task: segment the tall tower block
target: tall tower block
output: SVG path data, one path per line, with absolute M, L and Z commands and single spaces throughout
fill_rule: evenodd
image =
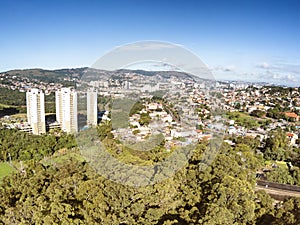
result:
M 31 88 L 33 89 L 29 89 L 26 93 L 27 116 L 28 123 L 29 123 L 32 129 L 32 133 L 36 135 L 38 135 L 46 133 L 45 115 L 44 94 L 42 91 L 35 88 Z
M 93 126 L 97 126 L 98 113 L 97 106 L 97 96 L 98 94 L 96 90 L 88 90 L 87 93 L 87 124 Z
M 64 132 L 71 133 L 77 133 L 78 131 L 77 110 L 77 93 L 74 89 L 70 88 L 61 88 L 60 90 L 56 91 L 55 95 L 56 99 L 56 119 L 61 125 L 61 127 Z

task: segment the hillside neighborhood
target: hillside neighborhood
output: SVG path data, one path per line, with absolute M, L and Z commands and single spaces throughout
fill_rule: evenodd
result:
M 140 110 L 130 116 L 128 127 L 113 130 L 116 137 L 129 141 L 141 141 L 154 134 L 163 133 L 166 141 L 166 146 L 177 146 L 183 140 L 190 142 L 205 139 L 211 139 L 217 130 L 222 131 L 225 136 L 248 136 L 257 138 L 261 141 L 267 139 L 271 131 L 279 128 L 284 130 L 291 146 L 299 148 L 299 122 L 300 96 L 298 88 L 290 88 L 233 82 L 209 82 L 188 77 L 166 74 L 159 72 L 150 76 L 145 80 L 143 75 L 135 71 L 119 71 L 107 74 L 98 71 L 86 72 L 80 75 L 80 69 L 71 70 L 63 77 L 56 78 L 56 82 L 50 82 L 51 78 L 42 82 L 29 75 L 23 75 L 13 72 L 14 76 L 9 72 L 0 74 L 0 87 L 17 91 L 24 92 L 30 88 L 39 88 L 49 95 L 62 87 L 65 80 L 76 82 L 78 86 L 92 87 L 98 91 L 99 98 L 124 98 L 135 94 L 139 95 Z M 9 115 L 2 117 L 2 123 L 9 127 L 19 128 L 26 131 L 27 127 L 25 122 L 9 124 Z M 165 99 L 159 98 L 159 102 L 151 99 L 156 92 L 163 92 Z M 220 122 L 224 124 L 216 130 L 216 123 Z M 107 120 L 106 113 L 103 120 Z M 88 76 L 90 72 L 93 76 Z M 99 119 L 103 118 L 103 113 Z

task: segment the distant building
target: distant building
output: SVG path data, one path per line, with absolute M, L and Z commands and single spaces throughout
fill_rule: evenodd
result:
M 35 88 L 31 89 L 29 89 L 26 93 L 27 116 L 27 118 L 28 122 L 32 129 L 32 133 L 36 135 L 38 135 L 46 133 L 45 116 L 44 94 L 42 91 Z
M 124 89 L 129 90 L 131 86 L 131 83 L 128 81 L 124 81 L 123 85 Z
M 292 112 L 285 112 L 285 116 L 287 116 L 287 117 L 296 121 L 299 121 L 299 117 L 296 113 Z
M 56 119 L 59 124 L 61 124 L 61 127 L 64 132 L 71 133 L 77 133 L 78 131 L 77 109 L 77 93 L 74 89 L 70 88 L 61 88 L 60 90 L 56 91 L 55 95 L 56 99 Z
M 97 96 L 98 94 L 96 90 L 88 90 L 87 95 L 87 124 L 92 126 L 96 126 L 97 124 L 98 117 L 97 102 Z
M 235 134 L 237 133 L 237 129 L 233 126 L 229 126 L 228 131 L 229 136 L 230 135 Z
M 292 145 L 296 145 L 296 142 L 298 138 L 298 135 L 294 133 L 288 132 L 287 135 L 288 139 L 289 138 L 291 146 Z

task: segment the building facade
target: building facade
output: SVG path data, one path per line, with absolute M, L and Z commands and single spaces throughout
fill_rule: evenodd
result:
M 88 90 L 87 93 L 87 125 L 93 126 L 97 126 L 98 115 L 97 104 L 97 96 L 98 94 L 96 90 Z
M 46 133 L 45 113 L 44 94 L 42 91 L 35 88 L 31 89 L 29 89 L 26 93 L 27 116 L 28 123 L 29 123 L 32 129 L 32 133 L 36 135 L 38 135 Z
M 77 106 L 77 93 L 74 89 L 70 88 L 61 88 L 60 90 L 56 91 L 55 95 L 56 99 L 56 118 L 57 122 L 61 124 L 61 127 L 64 132 L 71 133 L 77 133 L 78 131 Z

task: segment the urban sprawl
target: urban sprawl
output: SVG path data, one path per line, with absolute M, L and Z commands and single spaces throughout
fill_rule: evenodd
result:
M 153 76 L 146 76 L 133 71 L 119 72 L 107 75 L 103 72 L 92 71 L 93 77 L 87 72 L 85 78 L 81 79 L 76 76 L 64 78 L 64 80 L 76 83 L 76 87 L 65 87 L 60 83 L 53 83 L 41 82 L 27 77 L 9 76 L 5 73 L 1 75 L 0 79 L 8 81 L 4 84 L 0 83 L 1 87 L 26 92 L 27 122 L 11 123 L 9 115 L 2 118 L 2 124 L 7 128 L 15 128 L 38 135 L 43 134 L 50 128 L 59 128 L 66 133 L 76 133 L 90 126 L 95 126 L 101 122 L 118 120 L 119 115 L 125 114 L 127 121 L 122 126 L 122 119 L 114 128 L 112 132 L 115 138 L 123 141 L 132 142 L 144 140 L 155 134 L 163 134 L 166 141 L 166 146 L 174 146 L 204 139 L 211 139 L 217 131 L 229 135 L 257 137 L 261 140 L 266 139 L 271 131 L 279 127 L 283 129 L 288 128 L 286 133 L 291 145 L 298 146 L 299 126 L 300 95 L 298 88 L 283 88 L 258 84 L 252 84 L 240 82 L 220 82 L 197 79 L 191 76 L 175 75 L 171 72 L 166 76 L 158 73 Z M 46 121 L 44 98 L 55 91 L 56 121 Z M 80 99 L 85 99 L 85 125 L 79 124 L 78 119 Z M 98 105 L 101 98 L 110 99 L 104 109 L 99 109 Z M 231 144 L 230 140 L 224 140 Z

